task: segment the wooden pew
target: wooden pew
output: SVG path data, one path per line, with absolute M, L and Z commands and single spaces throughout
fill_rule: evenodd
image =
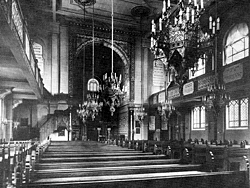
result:
M 235 146 L 229 147 L 227 148 L 225 164 L 225 169 L 229 171 L 237 171 L 243 169 L 245 169 L 244 162 L 245 158 L 250 158 L 250 148 L 243 148 L 238 145 L 239 146 Z
M 1 171 L 0 172 L 1 176 L 0 183 L 1 187 L 19 187 L 30 182 L 32 177 L 32 173 L 34 169 L 35 165 L 35 162 L 39 160 L 40 156 L 47 148 L 50 143 L 50 140 L 46 140 L 46 141 L 42 143 L 38 143 L 37 141 L 28 140 L 30 141 L 14 141 L 4 142 L 0 143 L 1 154 L 0 155 L 0 167 Z M 38 151 L 38 153 L 35 152 Z

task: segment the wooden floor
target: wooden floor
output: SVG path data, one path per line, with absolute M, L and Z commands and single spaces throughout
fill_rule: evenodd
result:
M 176 188 L 185 187 L 205 187 L 203 188 L 212 187 L 245 187 L 245 180 L 243 175 L 236 179 L 234 172 L 203 172 L 200 164 L 179 164 L 179 159 L 167 159 L 165 155 L 154 155 L 151 153 L 145 153 L 102 143 L 77 141 L 73 142 L 53 142 L 37 165 L 32 182 L 27 187 L 113 187 L 117 188 L 122 187 L 127 187 L 131 188 L 138 187 L 142 188 L 145 187 L 172 187 Z

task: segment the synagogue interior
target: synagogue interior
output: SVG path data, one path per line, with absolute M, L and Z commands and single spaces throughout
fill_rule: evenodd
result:
M 219 187 L 250 187 L 249 161 L 250 157 L 250 124 L 249 117 L 250 77 L 249 52 L 250 0 L 38 0 L 0 0 L 0 150 L 0 187 L 142 187 Z

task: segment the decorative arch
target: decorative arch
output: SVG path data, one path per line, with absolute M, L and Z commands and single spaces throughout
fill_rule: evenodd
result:
M 124 65 L 124 76 L 125 74 L 124 81 L 125 91 L 127 92 L 127 96 L 129 96 L 130 87 L 129 80 L 130 76 L 129 65 L 129 59 L 128 55 L 125 51 L 118 43 L 118 41 L 115 41 L 113 44 L 113 50 L 118 54 L 122 61 Z M 76 52 L 76 56 L 78 56 L 85 46 L 92 45 L 93 41 L 93 39 L 89 37 L 88 40 L 82 43 L 77 47 Z M 94 41 L 95 44 L 102 43 L 103 45 L 104 46 L 109 48 L 112 49 L 112 44 L 110 39 L 105 39 L 95 38 Z
M 127 54 L 126 53 L 122 48 L 123 47 L 121 47 L 114 42 L 113 47 L 114 52 L 115 52 L 119 55 L 123 62 L 125 66 L 126 67 L 127 67 L 129 63 L 129 59 Z M 94 41 L 94 43 L 103 43 L 104 46 L 110 48 L 112 48 L 111 40 L 107 39 L 103 39 L 95 38 Z M 76 51 L 76 55 L 77 57 L 80 52 L 81 52 L 84 47 L 85 46 L 92 45 L 93 40 L 89 40 L 85 42 L 84 42 L 78 46 L 77 50 Z

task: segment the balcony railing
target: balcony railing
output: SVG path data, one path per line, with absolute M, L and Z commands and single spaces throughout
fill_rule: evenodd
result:
M 41 78 L 39 67 L 38 67 L 34 52 L 32 45 L 31 39 L 30 39 L 27 27 L 27 24 L 25 20 L 20 7 L 19 0 L 1 0 L 0 2 L 0 6 L 1 6 L 4 13 L 7 21 L 11 28 L 13 32 L 16 32 L 21 43 L 24 51 L 26 55 L 28 61 L 33 73 L 33 75 L 37 82 L 42 96 L 43 93 L 43 88 L 44 86 L 42 76 Z

